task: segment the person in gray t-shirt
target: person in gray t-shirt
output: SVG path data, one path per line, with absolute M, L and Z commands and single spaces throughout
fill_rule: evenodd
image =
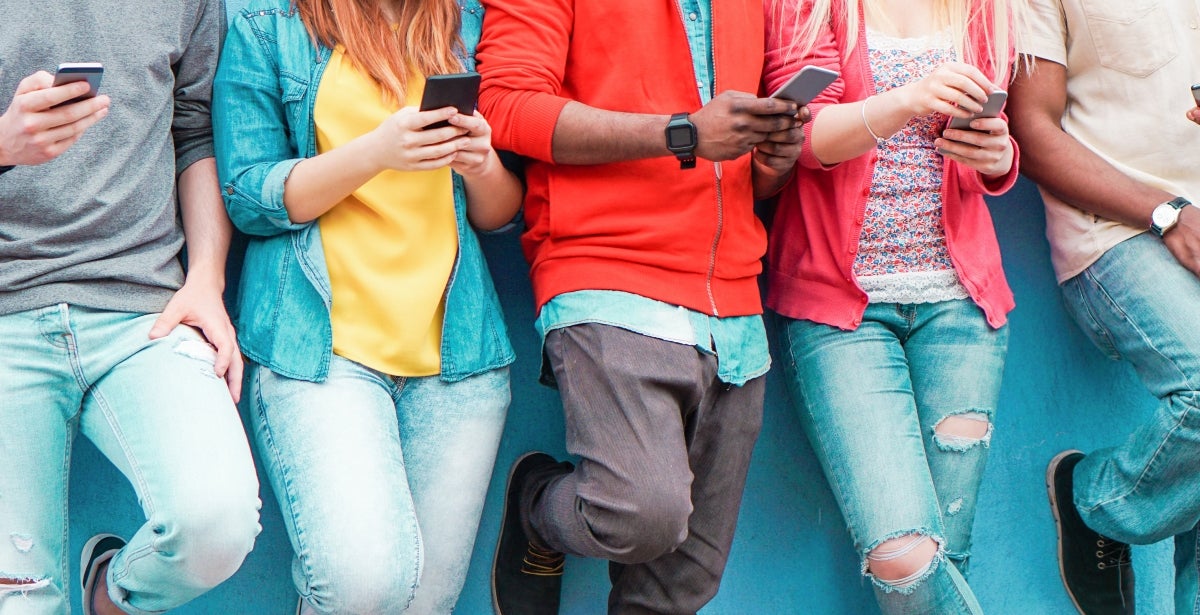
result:
M 104 533 L 86 542 L 81 563 L 83 613 L 157 613 L 177 607 L 232 576 L 252 547 L 258 531 L 258 482 L 235 404 L 241 389 L 241 358 L 222 298 L 231 227 L 223 209 L 213 158 L 209 98 L 226 17 L 220 0 L 153 0 L 136 6 L 113 0 L 68 3 L 6 3 L 0 26 L 0 223 L 0 533 L 12 539 L 0 542 L 0 615 L 62 614 L 69 611 L 66 509 L 70 451 L 75 432 L 83 432 L 131 481 L 148 522 L 127 541 Z M 69 62 L 100 62 L 104 71 L 99 96 L 68 103 L 89 90 L 84 83 L 53 86 L 56 66 Z

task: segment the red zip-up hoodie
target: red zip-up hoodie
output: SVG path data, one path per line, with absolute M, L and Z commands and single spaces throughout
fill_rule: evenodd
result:
M 603 110 L 663 115 L 696 111 L 702 106 L 683 20 L 677 0 L 608 0 L 601 2 L 562 0 L 487 0 L 483 36 L 476 53 L 481 76 L 480 109 L 493 128 L 493 145 L 527 156 L 524 249 L 530 268 L 537 309 L 556 295 L 577 290 L 620 290 L 720 317 L 762 313 L 757 282 L 766 243 L 764 227 L 754 215 L 749 155 L 719 164 L 700 159 L 695 169 L 683 170 L 672 156 L 600 165 L 553 164 L 551 147 L 554 128 L 563 106 L 572 100 Z M 712 0 L 714 91 L 734 90 L 757 92 L 763 63 L 763 14 L 761 1 Z

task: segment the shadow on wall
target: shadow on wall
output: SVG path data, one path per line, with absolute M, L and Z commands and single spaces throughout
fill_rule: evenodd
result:
M 1063 447 L 1090 449 L 1119 442 L 1154 403 L 1126 365 L 1108 361 L 1083 338 L 1062 308 L 1050 267 L 1039 197 L 1032 185 L 1023 180 L 1013 192 L 991 203 L 1010 281 L 1017 296 L 1005 382 L 976 527 L 971 579 L 986 612 L 1048 615 L 1074 612 L 1058 580 L 1053 527 L 1044 490 L 1044 464 Z M 750 473 L 736 540 L 721 592 L 703 614 L 743 615 L 747 613 L 833 615 L 876 613 L 869 583 L 862 578 L 840 515 L 780 381 L 781 369 L 770 373 L 765 421 Z M 531 294 L 515 233 L 483 239 L 519 359 L 512 369 L 513 401 L 469 576 L 457 612 L 472 615 L 490 613 L 489 568 L 497 534 L 506 469 L 525 450 L 540 449 L 562 456 L 562 421 L 557 394 L 536 383 L 539 361 Z M 272 493 L 264 486 L 263 531 L 253 552 L 235 578 L 175 612 L 181 614 L 290 615 L 296 604 L 290 571 L 291 549 Z M 91 444 L 81 438 L 75 450 L 70 507 L 72 554 L 95 532 L 108 531 L 130 535 L 143 523 L 132 488 Z M 1141 613 L 1171 613 L 1171 547 L 1161 544 L 1135 550 Z M 608 585 L 603 562 L 570 559 L 567 567 L 562 612 L 566 615 L 603 613 Z M 78 607 L 78 586 L 71 588 Z

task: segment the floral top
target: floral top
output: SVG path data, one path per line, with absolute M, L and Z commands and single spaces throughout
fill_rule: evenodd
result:
M 940 113 L 912 118 L 907 125 L 880 145 L 853 271 L 871 303 L 924 303 L 967 298 L 969 294 L 959 281 L 947 247 L 943 222 L 941 193 L 943 160 L 933 144 L 943 131 L 948 118 Z M 925 77 L 941 64 L 953 60 L 955 56 L 948 31 L 922 38 L 895 38 L 868 30 L 869 59 L 877 93 L 890 90 Z

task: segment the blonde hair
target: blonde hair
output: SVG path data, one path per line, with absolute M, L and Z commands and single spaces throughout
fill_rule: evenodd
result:
M 1014 53 L 1014 33 L 1022 12 L 1020 8 L 1024 0 L 935 0 L 935 17 L 941 26 L 950 30 L 956 57 L 979 68 L 991 79 L 997 82 L 1008 74 Z M 860 11 L 886 21 L 887 15 L 873 0 L 772 0 L 776 8 L 773 15 L 777 19 L 795 19 L 799 35 L 794 41 L 779 41 L 782 47 L 788 47 L 804 56 L 814 47 L 823 29 L 830 25 L 844 25 L 847 33 L 843 58 L 850 54 L 858 42 Z M 976 48 L 986 49 L 986 55 L 977 58 Z M 983 37 L 984 41 L 972 41 L 975 36 Z

